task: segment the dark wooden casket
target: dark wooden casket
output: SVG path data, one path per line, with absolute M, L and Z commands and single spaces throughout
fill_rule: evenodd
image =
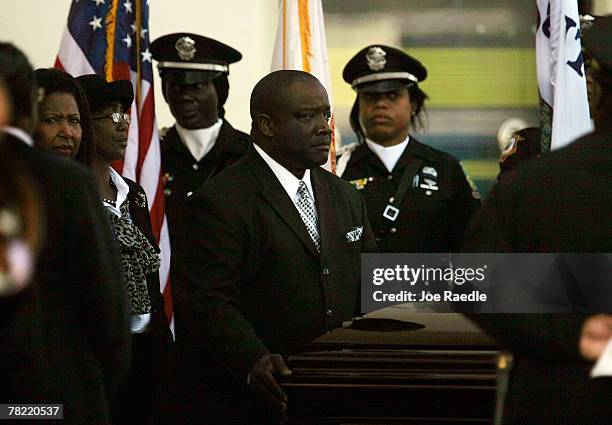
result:
M 289 357 L 289 366 L 294 374 L 281 383 L 289 398 L 289 424 L 493 424 L 496 395 L 496 365 L 498 352 L 495 343 L 475 325 L 460 314 L 412 313 L 400 308 L 388 308 L 368 315 L 347 328 L 337 329 L 315 340 L 305 352 Z

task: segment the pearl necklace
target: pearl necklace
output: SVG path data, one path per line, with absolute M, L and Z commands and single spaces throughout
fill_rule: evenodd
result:
M 116 201 L 115 201 L 102 197 L 102 201 L 107 203 L 113 206 L 114 207 L 116 207 Z M 110 186 L 116 190 L 116 188 L 111 178 L 109 181 Z

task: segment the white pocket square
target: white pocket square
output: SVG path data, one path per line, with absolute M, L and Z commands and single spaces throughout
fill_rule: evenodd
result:
M 363 227 L 355 227 L 354 229 L 346 233 L 345 237 L 348 242 L 354 242 L 360 240 L 362 235 L 363 229 Z

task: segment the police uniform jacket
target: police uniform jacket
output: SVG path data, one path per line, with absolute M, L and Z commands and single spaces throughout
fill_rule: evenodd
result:
M 215 403 L 204 413 L 209 418 L 225 403 L 225 420 L 213 423 L 251 423 L 243 418 L 229 420 L 227 415 L 239 414 L 241 404 L 253 398 L 246 384 L 247 374 L 261 356 L 268 353 L 290 354 L 301 350 L 305 344 L 329 330 L 339 327 L 359 312 L 360 253 L 377 250 L 368 222 L 365 204 L 354 187 L 319 167 L 310 170 L 320 230 L 320 254 L 316 249 L 295 206 L 272 171 L 255 150 L 251 150 L 243 159 L 203 186 L 187 201 L 184 216 L 186 231 L 179 235 L 173 257 L 173 276 L 177 346 L 183 351 L 178 360 L 184 373 L 179 379 L 186 397 L 198 397 L 200 401 L 188 404 L 198 409 L 207 399 L 215 398 Z M 194 391 L 195 387 L 207 382 L 211 389 Z M 222 392 L 230 396 L 224 402 Z
M 166 213 L 169 225 L 171 240 L 175 238 L 184 201 L 204 183 L 228 166 L 234 163 L 246 153 L 248 148 L 252 143 L 249 135 L 233 128 L 228 121 L 224 120 L 221 129 L 213 147 L 200 161 L 196 161 L 181 140 L 175 126 L 171 127 L 163 137 L 161 142 L 162 168 L 164 174 L 165 188 Z
M 366 201 L 369 219 L 380 250 L 384 252 L 447 252 L 458 251 L 465 231 L 472 217 L 481 205 L 476 189 L 471 187 L 458 160 L 450 155 L 420 143 L 411 136 L 408 144 L 392 172 L 388 171 L 376 154 L 364 143 L 353 152 L 342 177 L 351 182 L 359 189 Z M 399 213 L 395 221 L 391 222 L 382 216 L 391 198 L 395 196 L 398 186 L 404 177 L 411 181 L 409 188 L 401 201 L 395 201 Z M 408 175 L 403 176 L 407 167 L 415 170 Z

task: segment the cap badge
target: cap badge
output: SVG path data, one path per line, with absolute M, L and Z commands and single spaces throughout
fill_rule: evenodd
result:
M 180 58 L 185 61 L 193 59 L 196 52 L 195 41 L 189 37 L 180 37 L 175 44 L 175 47 Z
M 369 68 L 373 71 L 377 71 L 381 70 L 385 67 L 386 63 L 386 58 L 385 60 L 386 53 L 381 47 L 375 46 L 369 48 L 366 57 L 367 64 Z

